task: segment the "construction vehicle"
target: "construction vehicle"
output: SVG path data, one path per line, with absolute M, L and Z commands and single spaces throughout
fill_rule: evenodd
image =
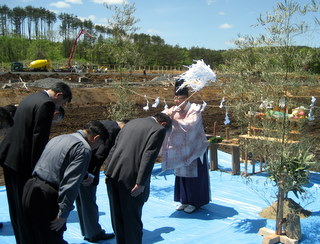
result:
M 50 61 L 46 59 L 42 59 L 38 60 L 32 61 L 28 67 L 23 67 L 23 64 L 18 62 L 13 62 L 11 65 L 11 71 L 15 72 L 30 71 L 30 72 L 35 71 L 48 71 L 51 65 L 50 66 Z M 82 34 L 86 34 L 88 37 L 93 38 L 85 29 L 81 29 L 73 43 L 69 57 L 67 67 L 63 67 L 58 69 L 51 70 L 57 72 L 70 72 L 75 71 L 71 64 L 71 60 L 72 60 L 76 45 L 78 40 Z
M 42 60 L 38 60 L 32 61 L 28 67 L 29 70 L 32 71 L 48 71 L 51 65 L 50 64 L 49 60 L 45 59 L 40 59 Z
M 99 73 L 107 73 L 108 71 L 108 67 L 106 66 L 97 66 L 99 67 L 92 72 Z
M 19 62 L 14 62 L 12 63 L 11 64 L 11 71 L 13 72 L 17 72 L 26 71 L 26 69 L 27 68 L 23 67 L 23 64 Z
M 76 45 L 77 45 L 77 41 L 82 34 L 86 34 L 89 38 L 93 38 L 85 29 L 81 29 L 78 34 L 76 38 L 73 43 L 73 45 L 69 56 L 68 63 L 68 68 L 70 69 L 72 68 L 71 64 L 71 60 L 72 60 Z
M 28 72 L 37 71 L 48 71 L 50 67 L 50 61 L 46 59 L 42 59 L 40 60 L 35 60 L 30 63 L 28 67 L 24 67 L 22 63 L 18 62 L 15 62 L 11 63 L 11 71 L 14 72 L 19 72 L 30 71 Z
M 82 34 L 86 34 L 89 38 L 93 38 L 85 29 L 81 29 L 78 34 L 73 43 L 69 57 L 67 65 L 67 67 L 62 67 L 54 70 L 52 71 L 59 72 L 75 72 L 80 69 L 76 67 L 74 67 L 71 65 L 71 61 L 73 58 L 73 56 L 77 43 L 78 40 Z

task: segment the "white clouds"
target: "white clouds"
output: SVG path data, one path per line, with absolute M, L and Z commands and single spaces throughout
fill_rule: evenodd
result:
M 93 0 L 91 1 L 98 4 L 102 4 L 107 2 L 107 0 Z
M 75 4 L 82 4 L 83 3 L 82 0 L 65 0 L 65 2 Z
M 96 16 L 94 15 L 90 15 L 87 17 L 77 17 L 82 21 L 87 20 L 91 20 L 92 21 L 96 20 Z
M 55 14 L 59 15 L 61 11 L 59 10 L 53 9 L 49 9 L 50 11 L 55 13 Z
M 206 0 L 207 4 L 210 5 L 211 5 L 217 1 L 215 0 Z
M 149 29 L 148 28 L 147 33 L 155 34 L 159 34 L 162 33 L 158 30 L 153 29 Z
M 219 26 L 220 29 L 228 29 L 233 28 L 233 25 L 227 24 L 229 23 L 225 23 Z
M 50 7 L 51 6 L 58 8 L 68 8 L 72 5 L 69 4 L 83 4 L 82 0 L 64 0 L 66 1 L 61 1 L 50 3 Z
M 83 4 L 82 0 L 63 0 L 65 1 L 61 1 L 50 3 L 49 6 L 52 6 L 58 8 L 70 8 L 71 6 L 71 4 Z
M 222 12 L 218 12 L 218 15 L 224 16 L 225 14 L 225 12 L 221 11 Z
M 103 24 L 108 24 L 109 23 L 109 19 L 107 18 L 100 18 L 100 22 L 105 23 Z
M 96 17 L 95 15 L 89 15 L 88 18 L 89 19 L 93 21 L 97 18 Z
M 62 1 L 60 1 L 56 2 L 50 3 L 50 7 L 51 6 L 59 8 L 69 8 L 71 5 L 67 3 Z
M 110 5 L 117 4 L 121 4 L 126 3 L 126 0 L 93 0 L 91 1 L 98 4 L 102 4 L 105 3 Z

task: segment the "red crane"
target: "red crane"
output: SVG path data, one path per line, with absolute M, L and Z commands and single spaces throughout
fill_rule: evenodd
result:
M 75 50 L 76 44 L 77 46 L 77 41 L 82 34 L 86 34 L 89 38 L 93 38 L 85 29 L 81 29 L 73 43 L 73 44 L 70 54 L 68 61 L 68 68 L 71 68 L 71 61 L 73 57 L 73 54 Z

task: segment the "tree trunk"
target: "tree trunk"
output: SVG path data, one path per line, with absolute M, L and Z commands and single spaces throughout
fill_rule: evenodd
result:
M 282 187 L 282 183 L 279 182 L 278 185 L 278 199 L 277 203 L 276 220 L 276 233 L 277 235 L 281 235 L 282 233 L 283 217 L 284 199 L 284 191 Z

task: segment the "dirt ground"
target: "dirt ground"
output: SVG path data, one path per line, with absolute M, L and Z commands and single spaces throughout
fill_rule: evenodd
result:
M 0 74 L 0 106 L 11 104 L 18 104 L 24 96 L 46 87 L 40 86 L 41 81 L 46 84 L 52 80 L 59 79 L 65 81 L 71 86 L 73 94 L 72 102 L 65 107 L 65 117 L 63 121 L 53 124 L 51 136 L 54 136 L 65 133 L 71 133 L 82 127 L 89 120 L 97 120 L 109 119 L 107 107 L 116 102 L 116 98 L 112 84 L 120 81 L 120 79 L 130 79 L 128 88 L 131 92 L 130 100 L 134 101 L 137 117 L 145 117 L 161 111 L 164 107 L 163 98 L 169 106 L 173 105 L 173 82 L 172 75 L 165 75 L 149 74 L 145 76 L 137 74 L 130 75 L 108 74 L 87 74 L 83 75 L 77 74 L 49 73 L 11 73 L 9 72 Z M 206 87 L 192 97 L 191 101 L 202 104 L 202 100 L 206 102 L 207 106 L 203 113 L 203 121 L 206 134 L 212 134 L 214 122 L 216 122 L 216 128 L 217 134 L 225 137 L 226 133 L 225 118 L 225 109 L 220 109 L 219 105 L 223 96 L 221 90 L 218 79 L 217 83 L 211 86 Z M 231 123 L 228 130 L 231 138 L 235 137 L 240 133 L 237 127 Z M 320 128 L 316 120 L 313 124 L 309 132 L 319 136 Z M 145 94 L 149 101 L 150 108 L 147 112 L 142 109 L 146 104 Z M 157 97 L 161 99 L 158 107 L 153 109 L 152 105 Z M 0 168 L 0 185 L 3 185 L 2 168 Z M 320 87 L 316 92 L 320 99 Z M 22 86 L 25 81 L 26 87 Z M 37 87 L 33 86 L 37 83 Z
M 62 121 L 53 125 L 52 134 L 54 136 L 61 133 L 68 133 L 80 128 L 85 123 L 90 120 L 97 119 L 108 119 L 108 112 L 107 107 L 116 102 L 116 98 L 112 84 L 119 81 L 119 75 L 97 74 L 86 74 L 85 76 L 77 74 L 59 74 L 53 73 L 47 74 L 43 73 L 29 74 L 16 74 L 8 72 L 0 75 L 0 107 L 11 103 L 18 104 L 22 98 L 29 94 L 42 89 L 42 88 L 32 86 L 36 83 L 39 85 L 38 81 L 48 79 L 61 79 L 71 86 L 73 94 L 72 102 L 65 107 L 65 119 Z M 134 101 L 137 117 L 143 117 L 151 115 L 164 109 L 163 99 L 165 99 L 169 107 L 173 105 L 173 88 L 172 75 L 164 76 L 160 79 L 157 75 L 134 75 L 126 78 L 130 79 L 128 88 L 131 94 L 130 99 Z M 203 114 L 205 129 L 207 133 L 212 133 L 214 121 L 217 121 L 217 131 L 225 131 L 225 126 L 223 125 L 225 114 L 225 110 L 219 108 L 219 106 L 222 96 L 219 86 L 208 86 L 192 97 L 191 101 L 202 104 L 202 100 L 206 102 L 207 106 Z M 157 97 L 160 97 L 160 104 L 156 109 L 151 106 Z M 145 94 L 150 104 L 148 112 L 142 109 L 146 104 Z M 24 88 L 19 77 L 26 82 L 28 89 Z M 87 81 L 79 83 L 79 77 Z M 4 85 L 11 79 L 11 84 Z

